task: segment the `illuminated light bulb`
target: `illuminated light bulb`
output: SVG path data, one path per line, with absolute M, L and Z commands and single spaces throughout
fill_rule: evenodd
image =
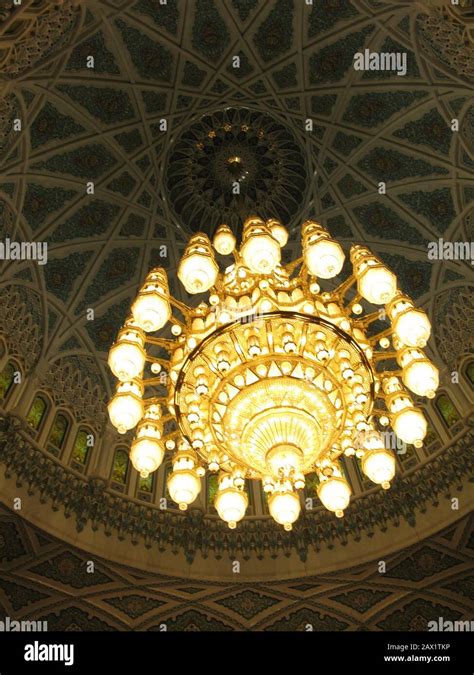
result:
M 294 522 L 298 519 L 301 507 L 298 495 L 293 490 L 286 490 L 281 492 L 277 491 L 270 495 L 268 501 L 269 510 L 271 515 L 277 523 L 283 525 L 286 531 L 290 531 Z
M 362 469 L 364 473 L 371 481 L 384 487 L 388 486 L 395 475 L 396 467 L 396 462 L 395 457 L 391 451 L 383 447 L 367 451 L 362 458 Z
M 250 218 L 244 224 L 243 243 L 241 247 L 241 255 L 247 267 L 256 274 L 271 274 L 275 268 L 281 261 L 281 250 L 279 242 L 271 235 L 270 230 L 263 221 L 257 218 Z
M 142 398 L 143 392 L 143 384 L 136 380 L 127 382 L 120 382 L 117 386 L 116 393 L 108 405 L 108 412 L 112 423 L 120 433 L 124 433 L 129 430 L 135 427 L 143 416 L 144 412 L 144 406 Z
M 162 443 L 151 436 L 144 435 L 136 438 L 132 443 L 130 451 L 130 459 L 134 467 L 140 474 L 142 478 L 146 478 L 151 473 L 157 470 L 163 461 L 164 453 L 164 447 Z M 146 434 L 146 430 L 142 433 Z
M 158 374 L 161 372 L 162 368 L 161 364 L 159 362 L 155 362 L 151 364 L 151 372 L 154 374 Z
M 169 493 L 173 501 L 179 505 L 180 510 L 186 510 L 189 504 L 193 503 L 197 497 L 201 489 L 201 482 L 199 477 L 195 468 L 195 456 L 186 451 L 182 452 L 178 452 L 173 461 L 173 471 L 169 476 L 167 484 Z
M 220 372 L 227 372 L 230 368 L 230 356 L 228 352 L 224 350 L 218 352 L 217 357 L 217 367 Z
M 318 496 L 324 506 L 330 511 L 334 512 L 337 517 L 342 517 L 344 511 L 348 506 L 350 501 L 351 491 L 350 486 L 344 478 L 335 476 L 331 476 L 326 480 L 322 480 L 319 484 L 317 490 Z
M 351 310 L 354 314 L 358 315 L 362 314 L 363 310 L 363 308 L 361 304 L 359 303 L 354 303 L 351 308 Z
M 218 452 L 214 450 L 210 452 L 208 459 L 208 465 L 209 471 L 210 471 L 214 473 L 218 471 L 220 467 L 220 460 Z
M 267 226 L 270 227 L 271 234 L 273 238 L 277 240 L 281 248 L 282 248 L 287 244 L 289 235 L 287 230 L 279 221 L 274 219 L 271 219 L 266 221 Z
M 207 291 L 215 284 L 219 269 L 213 255 L 209 238 L 205 235 L 200 233 L 191 237 L 184 254 L 179 264 L 178 271 L 178 277 L 188 293 L 193 294 L 202 293 Z
M 387 349 L 390 345 L 390 340 L 386 337 L 384 337 L 379 340 L 379 346 L 384 349 Z
M 403 343 L 409 346 L 423 348 L 426 344 L 430 336 L 431 330 L 431 324 L 425 312 L 418 309 L 412 309 L 397 316 L 393 323 L 393 329 L 397 336 Z
M 171 331 L 173 335 L 177 337 L 177 336 L 181 335 L 182 331 L 182 327 L 178 324 L 173 324 L 171 327 Z
M 427 422 L 421 411 L 415 408 L 407 407 L 394 415 L 392 422 L 392 427 L 398 437 L 404 442 L 408 444 L 412 444 L 416 447 L 421 447 L 427 432 Z
M 270 471 L 273 475 L 278 476 L 282 474 L 286 476 L 290 475 L 292 472 L 300 474 L 303 457 L 303 453 L 300 448 L 290 444 L 282 443 L 271 448 L 266 455 L 266 463 Z
M 375 265 L 371 266 L 367 266 L 363 273 L 358 279 L 358 291 L 365 299 L 373 304 L 385 304 L 391 300 L 395 294 L 397 289 L 397 280 L 395 275 L 383 265 Z
M 108 360 L 108 364 L 115 376 L 122 381 L 129 381 L 139 376 L 143 371 L 145 364 L 146 356 L 144 348 L 145 338 L 144 333 L 138 328 L 126 328 L 120 332 L 117 341 L 110 350 Z
M 408 296 L 398 293 L 389 304 L 387 308 L 387 313 L 392 323 L 392 327 L 395 334 L 401 342 L 408 346 L 422 348 L 426 345 L 431 333 L 431 324 L 425 312 L 420 309 L 415 309 L 413 302 Z
M 141 289 L 131 308 L 134 319 L 140 328 L 147 332 L 154 332 L 160 329 L 164 326 L 171 316 L 171 309 L 169 301 L 169 294 L 168 283 L 165 270 L 161 268 L 157 268 L 148 274 L 145 283 Z
M 342 268 L 345 257 L 343 250 L 339 243 L 329 238 L 321 238 L 313 244 L 309 244 L 304 251 L 305 262 L 311 274 L 323 279 L 329 279 L 338 275 Z
M 411 391 L 420 396 L 425 396 L 431 399 L 435 397 L 435 393 L 439 385 L 439 370 L 427 359 L 415 359 L 403 366 L 402 377 L 402 381 Z
M 292 335 L 291 333 L 287 333 L 285 334 L 284 334 L 282 339 L 284 350 L 287 353 L 295 353 L 297 348 Z
M 397 292 L 397 280 L 395 275 L 374 255 L 365 247 L 358 245 L 351 247 L 351 251 L 350 255 L 353 266 L 354 274 L 357 280 L 358 294 L 373 304 L 384 304 L 390 302 Z
M 321 290 L 320 285 L 316 282 L 311 282 L 309 286 L 309 289 L 311 293 L 315 295 L 319 294 L 320 290 Z
M 226 475 L 219 480 L 219 489 L 214 502 L 214 505 L 221 519 L 228 523 L 230 529 L 234 529 L 236 525 L 245 515 L 246 510 L 248 506 L 248 499 L 247 495 L 243 490 L 238 488 L 233 485 L 232 476 Z
M 219 254 L 224 255 L 228 255 L 234 251 L 236 243 L 236 239 L 229 226 L 225 224 L 221 224 L 217 229 L 213 239 L 213 245 L 215 249 Z

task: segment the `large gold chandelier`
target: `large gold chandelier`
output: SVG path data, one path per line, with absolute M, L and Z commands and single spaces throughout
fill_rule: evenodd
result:
M 302 256 L 285 266 L 280 260 L 289 235 L 279 221 L 250 217 L 244 224 L 241 247 L 237 250 L 235 236 L 227 225 L 219 226 L 212 242 L 200 232 L 191 237 L 178 267 L 178 277 L 189 294 L 209 294 L 194 308 L 170 296 L 165 269 L 152 269 L 134 301 L 130 318 L 126 321 L 109 353 L 109 364 L 119 383 L 108 408 L 111 421 L 121 434 L 137 426 L 130 452 L 131 462 L 144 478 L 159 467 L 167 450 L 173 454 L 173 470 L 168 479 L 168 492 L 183 511 L 197 498 L 206 469 L 219 475 L 215 509 L 231 529 L 244 517 L 248 503 L 246 479 L 261 480 L 272 517 L 289 531 L 301 512 L 298 491 L 305 487 L 305 475 L 313 471 L 319 479 L 317 493 L 324 506 L 341 518 L 352 493 L 338 460 L 342 455 L 360 458 L 362 470 L 373 482 L 387 489 L 395 473 L 395 455 L 386 445 L 383 428 L 389 425 L 402 442 L 421 447 L 427 427 L 423 414 L 415 406 L 407 388 L 419 396 L 433 397 L 438 384 L 438 371 L 422 351 L 431 333 L 427 315 L 397 288 L 397 277 L 367 248 L 357 245 L 349 252 L 354 273 L 333 290 L 322 290 L 318 281 L 334 278 L 341 272 L 345 256 L 341 247 L 318 222 L 306 221 L 302 228 Z M 370 325 L 382 317 L 380 311 L 368 311 L 368 303 L 383 306 L 392 327 L 375 334 Z M 161 383 L 166 372 L 167 395 L 144 397 L 145 391 Z M 233 257 L 233 263 L 220 273 L 215 254 Z M 151 376 L 144 377 L 145 365 L 150 364 Z M 167 358 L 152 354 L 164 348 Z M 164 330 L 169 333 L 159 337 L 148 335 Z

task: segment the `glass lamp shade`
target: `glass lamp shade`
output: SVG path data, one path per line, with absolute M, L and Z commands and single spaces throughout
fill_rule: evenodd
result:
M 109 353 L 108 364 L 115 376 L 121 381 L 129 381 L 139 376 L 143 371 L 146 357 L 142 341 L 133 341 L 126 339 L 121 339 L 113 345 Z
M 153 332 L 158 330 L 164 326 L 171 316 L 171 310 L 169 301 L 163 294 L 156 290 L 141 290 L 132 306 L 132 311 L 134 319 L 139 326 L 146 332 Z
M 244 517 L 248 504 L 248 498 L 245 492 L 234 487 L 229 487 L 219 491 L 215 499 L 215 507 L 221 519 L 228 523 L 229 527 L 233 530 L 236 526 L 236 523 L 240 521 Z
M 271 495 L 268 502 L 270 513 L 276 522 L 284 526 L 284 529 L 288 531 L 292 529 L 292 524 L 298 519 L 300 511 L 300 501 L 298 495 L 292 491 L 287 491 L 283 492 L 276 492 Z
M 217 230 L 214 236 L 213 241 L 213 245 L 215 249 L 219 254 L 224 255 L 229 255 L 235 248 L 236 243 L 236 239 L 230 228 L 226 225 L 220 225 Z
M 296 446 L 289 444 L 280 444 L 274 447 L 266 454 L 266 462 L 272 475 L 278 476 L 282 473 L 286 476 L 293 472 L 298 474 L 301 470 L 301 465 L 303 457 L 302 451 Z
M 342 517 L 344 511 L 349 504 L 351 492 L 350 486 L 344 478 L 333 476 L 326 480 L 323 480 L 318 486 L 317 490 L 318 496 L 324 506 L 330 511 L 334 512 L 337 517 Z
M 421 447 L 424 438 L 427 432 L 427 422 L 421 411 L 414 408 L 405 408 L 394 415 L 392 422 L 392 427 L 398 437 L 404 442 L 408 444 L 412 444 L 416 447 Z
M 329 238 L 322 238 L 312 244 L 308 244 L 305 248 L 304 257 L 306 265 L 311 274 L 320 278 L 327 279 L 333 278 L 339 274 L 342 268 L 345 257 L 343 250 L 339 243 Z
M 358 278 L 358 291 L 360 295 L 373 304 L 384 304 L 390 301 L 397 291 L 397 280 L 395 275 L 383 265 L 376 264 L 367 266 Z
M 393 321 L 393 329 L 399 339 L 407 346 L 423 348 L 426 344 L 430 336 L 431 330 L 431 324 L 426 314 L 423 310 L 415 309 L 409 309 L 398 314 Z
M 171 497 L 179 506 L 180 510 L 186 510 L 189 504 L 193 503 L 199 494 L 201 489 L 201 482 L 199 477 L 194 469 L 179 469 L 172 472 L 168 480 L 168 490 Z
M 248 237 L 241 248 L 241 254 L 245 264 L 253 273 L 264 275 L 272 273 L 276 266 L 280 263 L 281 257 L 281 252 L 280 245 L 277 240 L 270 235 L 262 232 L 253 234 Z
M 133 441 L 130 452 L 130 459 L 134 467 L 140 474 L 142 478 L 146 478 L 151 473 L 157 470 L 163 461 L 164 453 L 164 444 L 154 438 L 150 438 L 145 436 L 141 436 Z
M 270 228 L 272 237 L 278 241 L 279 244 L 282 248 L 287 244 L 289 235 L 287 230 L 282 224 L 275 220 L 271 220 L 266 222 Z
M 215 284 L 218 273 L 218 267 L 212 256 L 198 253 L 195 253 L 183 258 L 180 263 L 178 269 L 178 277 L 189 294 L 196 294 L 206 292 Z
M 123 382 L 118 385 L 117 392 L 108 405 L 108 412 L 112 423 L 120 433 L 124 433 L 136 426 L 144 414 L 144 405 L 141 397 L 142 391 L 139 385 L 134 382 Z
M 414 359 L 403 368 L 402 381 L 411 391 L 420 396 L 430 398 L 434 398 L 436 390 L 439 385 L 439 370 L 427 359 L 418 360 Z
M 373 482 L 380 485 L 388 489 L 390 481 L 395 477 L 396 465 L 395 456 L 387 449 L 381 447 L 376 449 L 367 451 L 362 458 L 362 469 L 365 475 Z

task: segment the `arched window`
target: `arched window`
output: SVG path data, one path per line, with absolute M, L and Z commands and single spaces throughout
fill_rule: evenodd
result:
M 474 388 L 474 361 L 470 361 L 467 365 L 465 369 L 465 374 L 468 381 L 470 385 Z
M 129 473 L 129 454 L 127 448 L 121 447 L 116 449 L 113 463 L 111 479 L 114 485 L 114 487 L 123 491 L 127 485 Z
M 442 419 L 444 423 L 448 429 L 454 426 L 461 418 L 454 404 L 451 400 L 446 393 L 441 393 L 435 400 L 435 406 Z
M 95 440 L 94 435 L 90 430 L 82 426 L 77 432 L 71 454 L 71 463 L 74 468 L 83 471 L 87 465 L 91 449 L 94 445 Z
M 70 424 L 69 418 L 63 412 L 57 412 L 50 430 L 47 441 L 47 450 L 56 455 L 59 455 L 65 444 Z
M 37 432 L 41 427 L 46 417 L 48 411 L 49 405 L 47 399 L 43 396 L 39 394 L 34 399 L 27 416 L 26 421 L 33 431 Z
M 15 381 L 15 374 L 19 372 L 17 367 L 13 362 L 9 361 L 0 373 L 0 400 L 5 400 L 10 392 Z
M 138 477 L 137 494 L 138 498 L 147 501 L 151 501 L 153 495 L 155 478 L 155 473 L 151 473 L 147 478 Z

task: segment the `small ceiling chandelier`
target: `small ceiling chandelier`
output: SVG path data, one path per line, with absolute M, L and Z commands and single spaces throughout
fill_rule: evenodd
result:
M 220 225 L 212 242 L 203 232 L 192 236 L 179 263 L 178 277 L 189 294 L 208 294 L 206 300 L 192 308 L 170 296 L 166 274 L 162 267 L 151 270 L 133 303 L 130 318 L 126 321 L 109 353 L 109 366 L 119 381 L 108 408 L 112 423 L 122 433 L 138 426 L 129 454 L 133 465 L 144 478 L 161 466 L 166 450 L 174 454 L 167 489 L 182 511 L 197 498 L 205 470 L 218 473 L 218 489 L 214 504 L 220 517 L 232 528 L 244 517 L 247 507 L 246 480 L 261 480 L 272 517 L 289 531 L 301 510 L 298 491 L 305 487 L 305 475 L 313 471 L 319 479 L 317 493 L 324 506 L 340 518 L 349 503 L 351 490 L 338 459 L 343 455 L 359 457 L 363 473 L 387 490 L 395 473 L 396 459 L 384 441 L 383 428 L 390 424 L 398 439 L 420 448 L 427 429 L 426 420 L 406 389 L 420 396 L 433 397 L 438 384 L 438 371 L 422 351 L 432 330 L 426 314 L 398 289 L 396 276 L 364 246 L 353 246 L 349 254 L 354 273 L 333 290 L 322 291 L 319 281 L 334 278 L 341 272 L 345 257 L 342 247 L 315 221 L 306 221 L 302 228 L 302 256 L 285 266 L 280 257 L 289 235 L 279 221 L 249 217 L 244 224 L 241 247 L 236 249 L 236 238 L 228 226 Z M 377 333 L 372 324 L 381 318 L 381 311 L 369 311 L 368 303 L 383 306 L 392 327 Z M 215 254 L 233 257 L 233 263 L 220 273 Z M 166 372 L 166 394 L 160 397 L 153 388 L 162 383 Z M 166 329 L 165 338 L 147 335 Z M 152 375 L 143 375 L 148 363 Z M 144 399 L 145 388 L 153 394 Z

